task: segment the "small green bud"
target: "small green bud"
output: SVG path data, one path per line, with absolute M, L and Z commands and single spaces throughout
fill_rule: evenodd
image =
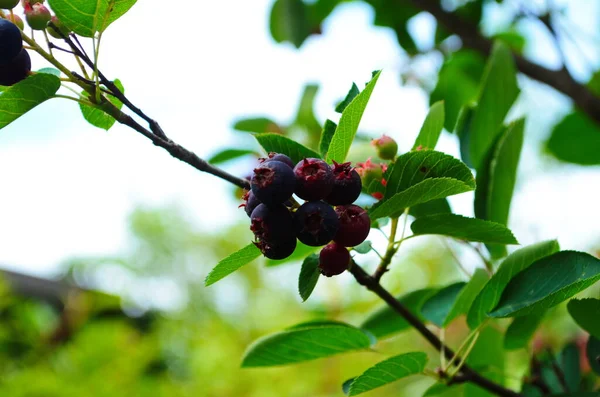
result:
M 372 140 L 372 145 L 376 148 L 378 155 L 381 159 L 388 160 L 393 160 L 397 154 L 398 150 L 398 146 L 395 140 L 390 137 L 384 134 L 381 138 Z

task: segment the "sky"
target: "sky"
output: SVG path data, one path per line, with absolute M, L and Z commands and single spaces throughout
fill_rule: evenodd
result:
M 138 2 L 127 14 L 108 29 L 102 40 L 100 67 L 107 76 L 121 79 L 130 100 L 159 122 L 169 137 L 205 158 L 225 147 L 242 143 L 259 147 L 230 128 L 236 118 L 251 115 L 266 115 L 284 123 L 292 121 L 305 83 L 321 84 L 316 103 L 317 119 L 338 118 L 333 111 L 336 102 L 344 96 L 352 82 L 367 82 L 372 70 L 384 69 L 360 127 L 376 134 L 388 133 L 400 142 L 400 148 L 409 149 L 426 114 L 429 97 L 416 86 L 401 86 L 397 75 L 406 59 L 390 30 L 372 27 L 372 10 L 360 2 L 340 6 L 323 27 L 323 36 L 310 38 L 299 51 L 288 44 L 275 44 L 267 31 L 271 0 L 204 2 L 179 10 L 173 8 L 166 12 L 162 2 L 147 0 Z M 116 125 L 108 133 L 85 123 L 76 104 L 57 99 L 45 103 L 0 132 L 0 266 L 32 274 L 53 275 L 62 261 L 75 256 L 107 255 L 125 252 L 131 241 L 126 222 L 128 214 L 138 206 L 163 207 L 175 204 L 183 208 L 192 222 L 209 231 L 246 217 L 231 198 L 231 187 L 225 182 L 199 172 L 173 158 L 130 129 Z M 522 244 L 558 237 L 563 248 L 587 249 L 600 240 L 598 194 L 600 167 L 584 168 L 541 160 L 536 144 L 523 153 L 518 190 L 515 195 L 510 225 Z M 546 139 L 550 127 L 569 111 L 569 101 L 539 84 L 520 77 L 522 92 L 512 118 L 533 108 L 526 132 L 529 143 Z M 583 81 L 600 65 L 597 47 L 589 42 L 579 50 L 566 46 L 571 69 Z M 533 38 L 526 54 L 554 68 L 561 60 L 539 28 L 526 23 L 519 27 Z M 578 29 L 589 29 L 599 18 L 597 2 L 571 2 L 566 14 L 579 22 Z M 422 13 L 411 24 L 411 29 L 425 37 L 433 31 L 433 18 Z M 471 216 L 469 194 L 451 198 L 455 211 Z M 445 133 L 437 149 L 458 156 L 455 138 Z M 243 162 L 226 168 L 240 177 L 248 173 Z M 489 11 L 490 20 L 501 24 L 501 18 L 492 5 Z M 34 58 L 34 70 L 48 66 L 39 58 Z M 578 63 L 582 50 L 589 59 Z

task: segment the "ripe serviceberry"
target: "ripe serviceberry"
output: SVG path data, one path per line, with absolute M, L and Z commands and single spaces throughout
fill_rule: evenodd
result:
M 289 166 L 293 169 L 295 165 L 291 159 L 291 158 L 286 155 L 278 153 L 272 152 L 270 152 L 267 158 L 262 158 L 258 160 L 262 163 L 263 163 L 267 161 L 279 161 Z
M 252 192 L 253 191 L 246 191 L 242 199 L 246 202 L 242 204 L 241 203 L 240 207 L 244 207 L 246 213 L 247 213 L 248 217 L 250 217 L 253 211 L 261 202 L 256 198 Z
M 298 239 L 305 244 L 311 246 L 321 246 L 326 244 L 332 240 L 338 230 L 340 222 L 334 209 L 329 205 L 321 201 L 311 201 L 303 204 L 296 212 L 294 218 L 294 225 Z
M 45 30 L 49 21 L 51 20 L 51 14 L 47 7 L 40 3 L 30 5 L 26 5 L 24 11 L 26 20 L 29 26 L 34 30 Z
M 343 273 L 344 271 L 348 269 L 350 261 L 350 255 L 347 249 L 343 246 L 334 242 L 325 246 L 321 251 L 319 257 L 319 270 L 324 276 L 329 277 Z
M 310 201 L 319 200 L 323 199 L 329 195 L 333 187 L 333 172 L 327 163 L 322 160 L 314 158 L 307 158 L 302 160 L 295 166 L 294 171 L 297 183 L 295 192 L 297 196 L 305 200 Z
M 31 69 L 31 60 L 28 53 L 24 48 L 10 63 L 0 66 L 0 85 L 11 86 L 25 79 L 28 75 Z
M 325 201 L 332 205 L 337 205 L 352 204 L 360 195 L 362 187 L 362 183 L 359 175 L 356 170 L 352 168 L 350 162 L 339 164 L 334 161 L 332 168 L 334 179 L 333 189 L 330 194 L 326 197 Z
M 372 145 L 376 148 L 378 155 L 381 159 L 388 160 L 393 160 L 398 152 L 398 146 L 395 140 L 388 136 L 384 134 L 381 138 L 372 140 Z
M 354 205 L 337 206 L 335 211 L 339 217 L 340 225 L 336 235 L 333 240 L 338 243 L 346 247 L 353 247 L 363 242 L 369 234 L 370 228 L 370 219 L 366 211 L 361 207 Z
M 293 217 L 287 208 L 281 204 L 270 208 L 263 204 L 259 204 L 254 210 L 251 215 L 251 224 L 250 228 L 257 240 L 256 246 L 262 251 L 265 256 L 271 259 L 283 259 L 290 255 L 294 250 L 296 246 L 296 238 L 293 227 Z
M 11 62 L 19 54 L 23 47 L 21 33 L 20 29 L 13 23 L 5 19 L 0 19 L 0 65 L 5 65 Z
M 19 0 L 0 0 L 0 9 L 13 9 L 19 2 Z
M 296 181 L 292 169 L 287 165 L 278 161 L 268 161 L 261 164 L 255 169 L 251 181 L 251 189 L 255 197 L 260 201 L 268 206 L 275 206 L 284 202 L 290 198 L 294 192 Z

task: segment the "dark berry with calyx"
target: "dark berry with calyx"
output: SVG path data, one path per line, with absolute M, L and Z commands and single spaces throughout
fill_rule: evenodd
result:
M 287 165 L 278 161 L 269 161 L 261 164 L 255 169 L 251 181 L 251 188 L 252 192 L 257 199 L 268 206 L 275 206 L 284 202 L 290 198 L 294 192 L 296 182 L 292 169 Z
M 31 5 L 26 5 L 24 11 L 26 20 L 29 26 L 34 30 L 45 30 L 48 23 L 51 19 L 51 14 L 49 10 L 46 6 L 41 3 L 36 3 Z
M 18 56 L 23 47 L 22 43 L 21 30 L 13 23 L 5 19 L 0 18 L 0 65 L 5 65 L 11 62 L 14 58 Z
M 292 254 L 296 246 L 296 238 L 293 227 L 293 217 L 287 208 L 281 204 L 270 208 L 263 204 L 259 204 L 254 210 L 251 215 L 251 224 L 250 229 L 254 234 L 257 241 L 255 244 L 265 256 L 271 259 L 283 259 Z
M 351 204 L 359 197 L 362 188 L 362 184 L 360 176 L 356 170 L 352 167 L 350 162 L 339 164 L 334 161 L 332 168 L 334 180 L 333 188 L 330 194 L 326 197 L 325 201 L 332 205 L 342 205 Z
M 329 205 L 321 201 L 309 201 L 299 207 L 294 216 L 294 225 L 298 239 L 305 244 L 311 246 L 321 246 L 326 244 L 331 241 L 337 232 L 340 224 L 338 216 L 333 208 Z
M 293 169 L 295 165 L 291 159 L 291 158 L 286 155 L 278 153 L 272 152 L 270 152 L 267 158 L 262 158 L 258 160 L 262 163 L 263 163 L 267 161 L 279 161 L 289 166 Z
M 246 202 L 242 204 L 241 203 L 240 207 L 244 207 L 246 213 L 247 213 L 248 217 L 250 217 L 253 211 L 261 202 L 256 198 L 252 192 L 253 191 L 246 191 L 242 199 Z
M 24 48 L 10 63 L 0 66 L 0 85 L 7 86 L 11 86 L 27 78 L 31 69 L 31 60 L 28 53 Z
M 346 247 L 353 247 L 363 242 L 368 236 L 370 229 L 370 219 L 366 211 L 361 207 L 354 205 L 337 206 L 335 211 L 339 217 L 340 225 L 336 235 L 333 240 L 338 243 Z
M 307 158 L 300 161 L 294 168 L 294 172 L 297 182 L 295 193 L 299 197 L 305 200 L 310 201 L 319 200 L 323 199 L 329 195 L 333 187 L 333 173 L 329 165 L 324 160 L 313 158 Z
M 329 277 L 343 273 L 344 271 L 348 269 L 350 261 L 350 255 L 347 249 L 343 246 L 334 242 L 325 246 L 321 251 L 319 257 L 319 270 L 324 276 Z

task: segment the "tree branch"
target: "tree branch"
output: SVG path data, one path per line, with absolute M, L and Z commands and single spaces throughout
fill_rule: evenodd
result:
M 455 355 L 454 351 L 443 344 L 439 338 L 425 326 L 423 322 L 413 314 L 400 302 L 396 299 L 373 278 L 355 263 L 353 261 L 349 270 L 358 283 L 362 285 L 377 295 L 383 300 L 412 326 L 433 346 L 439 351 L 443 351 L 447 359 L 452 360 Z M 465 364 L 461 369 L 459 374 L 453 380 L 453 384 L 468 382 L 473 383 L 501 397 L 520 397 L 521 395 L 494 382 L 484 377 L 474 370 Z
M 600 98 L 592 93 L 586 86 L 578 83 L 566 69 L 552 70 L 530 61 L 518 54 L 513 53 L 516 64 L 520 72 L 532 78 L 548 85 L 571 98 L 575 104 L 591 118 L 600 123 Z M 460 37 L 464 45 L 480 52 L 487 56 L 491 51 L 493 44 L 492 40 L 481 35 L 477 27 L 453 13 L 445 11 L 441 8 L 439 0 L 410 0 L 415 6 L 433 15 L 439 23 L 450 32 Z

